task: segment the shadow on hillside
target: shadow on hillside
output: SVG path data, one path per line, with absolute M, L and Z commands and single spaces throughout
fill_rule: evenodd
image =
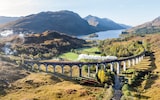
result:
M 98 83 L 96 80 L 90 78 L 84 77 L 72 77 L 68 76 L 65 74 L 60 73 L 56 72 L 51 72 L 49 71 L 47 72 L 43 70 L 36 70 L 38 69 L 34 70 L 31 70 L 31 68 L 25 67 L 26 70 L 36 73 L 43 72 L 41 73 L 46 73 L 52 75 L 51 79 L 54 81 L 60 82 L 65 81 L 70 81 L 74 83 L 88 86 L 93 87 L 103 87 L 103 85 Z
M 155 61 L 155 57 L 154 52 L 150 52 L 149 54 L 151 63 L 150 63 L 149 67 L 150 66 L 152 67 L 148 70 L 153 71 L 155 68 L 156 70 L 157 65 L 156 67 Z
M 151 75 L 149 79 L 148 79 L 146 84 L 145 89 L 147 89 L 151 88 L 151 85 L 155 83 L 155 80 L 159 77 L 156 75 Z
M 136 81 L 137 82 L 132 85 L 134 85 L 131 91 L 133 91 L 137 93 L 135 96 L 140 99 L 147 99 L 147 100 L 152 97 L 144 96 L 143 93 L 145 93 L 145 90 L 151 88 L 152 84 L 154 84 L 156 79 L 159 77 L 157 75 L 153 73 L 153 70 L 157 68 L 155 67 L 157 67 L 155 63 L 155 59 L 154 52 L 147 52 L 146 57 L 150 57 L 150 63 L 151 64 L 147 65 L 151 67 L 146 70 L 142 72 L 140 72 L 142 76 L 141 77 L 143 76 L 144 79 L 141 79 L 141 78 Z M 142 82 L 145 81 L 146 81 L 144 88 Z
M 154 84 L 156 79 L 158 78 L 158 75 L 154 74 L 153 71 L 154 70 L 155 70 L 157 66 L 156 67 L 155 60 L 154 52 L 147 52 L 146 56 L 150 57 L 150 61 L 149 59 L 150 63 L 151 64 L 147 65 L 151 67 L 143 72 L 144 76 L 143 74 L 144 79 L 147 74 L 148 78 L 146 79 L 144 80 L 146 80 L 146 84 L 145 85 L 144 90 L 147 89 L 151 88 L 152 84 Z M 139 80 L 135 82 L 137 83 L 136 86 L 140 86 L 143 80 L 139 79 Z M 135 89 L 132 91 L 137 91 Z
M 6 95 L 5 87 L 1 86 L 0 87 L 0 97 L 2 95 Z
M 76 81 L 74 80 L 73 79 L 73 78 L 66 75 L 60 73 L 54 72 L 55 73 L 51 73 L 56 77 L 66 81 Z
M 157 67 L 155 63 L 155 57 L 154 52 L 149 52 L 151 53 L 148 53 L 150 57 L 150 60 L 151 62 L 149 66 L 151 66 L 151 68 L 149 69 L 151 73 L 148 74 L 150 75 L 148 80 L 147 81 L 145 88 L 146 89 L 151 88 L 151 85 L 155 83 L 155 81 L 158 77 L 158 75 L 153 74 L 153 69 L 154 71 Z
M 140 94 L 136 94 L 135 97 L 139 100 L 143 99 L 147 100 L 152 97 L 142 95 Z

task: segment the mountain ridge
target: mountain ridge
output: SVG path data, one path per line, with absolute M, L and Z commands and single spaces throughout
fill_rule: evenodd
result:
M 8 29 L 12 29 L 16 32 L 22 31 L 23 32 L 35 33 L 39 33 L 43 32 L 47 30 L 53 30 L 72 35 L 83 35 L 91 33 L 96 32 L 96 29 L 88 24 L 88 23 L 77 14 L 71 11 L 70 11 L 62 10 L 64 11 L 51 12 L 49 11 L 45 12 L 41 12 L 37 14 L 32 14 L 24 17 L 15 21 L 8 23 L 4 25 L 1 25 L 0 28 L 1 30 Z
M 106 18 L 102 18 L 95 16 L 89 15 L 87 16 L 83 19 L 87 20 L 88 23 L 92 26 L 96 27 L 97 30 L 102 31 L 112 30 L 123 29 L 128 28 L 126 26 L 128 25 L 125 26 L 121 24 L 119 24 L 115 22 L 110 19 Z
M 14 21 L 20 18 L 21 17 L 14 17 L 4 16 L 0 16 L 0 24 L 4 24 L 9 22 Z
M 76 13 L 72 11 L 65 10 L 61 10 L 61 11 L 52 12 L 52 11 L 41 12 L 36 14 L 32 14 L 27 16 L 22 17 L 14 21 L 12 21 L 6 24 L 1 24 L 0 27 L 0 31 L 9 30 L 13 30 L 15 34 L 16 33 L 41 33 L 48 30 L 51 31 L 57 31 L 61 33 L 65 33 L 71 35 L 77 36 L 82 35 L 86 35 L 101 31 L 114 30 L 121 29 L 125 29 L 124 25 L 119 24 L 107 18 L 100 18 L 92 15 L 88 16 L 88 20 L 87 21 L 87 17 L 83 18 L 80 17 L 79 14 Z M 93 21 L 95 25 L 94 25 L 88 22 L 91 17 L 96 20 Z M 96 25 L 97 22 L 97 27 Z
M 160 16 L 158 17 L 153 20 L 142 24 L 134 27 L 125 31 L 128 33 L 142 34 L 147 34 L 160 32 Z

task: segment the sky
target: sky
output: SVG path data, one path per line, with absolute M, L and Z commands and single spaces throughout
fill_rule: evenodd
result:
M 44 11 L 52 11 L 69 10 L 79 14 L 82 17 L 89 15 L 97 16 L 101 18 L 108 18 L 118 23 L 121 23 L 134 26 L 139 25 L 146 22 L 150 21 L 160 16 L 160 6 L 160 0 L 0 0 L 0 16 L 24 16 L 32 14 L 35 14 Z

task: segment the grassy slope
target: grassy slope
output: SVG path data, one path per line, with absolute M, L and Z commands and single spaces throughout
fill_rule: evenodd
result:
M 142 98 L 140 100 L 146 100 L 146 96 L 147 98 L 147 100 L 160 100 L 160 79 L 159 75 L 160 69 L 160 45 L 159 47 L 160 43 L 160 36 L 159 34 L 156 34 L 152 35 L 148 35 L 144 37 L 136 37 L 131 39 L 130 41 L 137 40 L 142 40 L 147 41 L 151 43 L 151 49 L 154 53 L 153 52 L 153 56 L 149 57 L 145 57 L 145 59 L 139 64 L 133 67 L 139 70 L 144 70 L 148 69 L 153 71 L 151 72 L 155 75 L 158 75 L 158 77 L 154 78 L 150 78 L 147 83 L 145 87 L 145 90 L 143 90 L 141 96 L 142 94 Z M 138 87 L 141 88 L 141 87 L 142 86 Z M 136 99 L 139 100 L 138 98 Z M 155 57 L 155 61 L 154 59 Z
M 61 58 L 73 61 L 77 60 L 78 56 L 78 54 L 71 52 L 66 52 L 68 53 L 63 53 L 63 54 L 59 56 Z
M 143 61 L 138 64 L 132 67 L 135 69 L 138 70 L 150 70 L 148 69 L 152 68 L 151 62 L 151 58 L 148 56 L 144 58 Z
M 140 70 L 150 70 L 152 71 L 154 75 L 158 75 L 158 77 L 154 78 L 150 78 L 147 83 L 145 87 L 145 90 L 143 90 L 141 96 L 142 94 L 142 98 L 141 99 L 137 98 L 134 99 L 139 100 L 147 100 L 145 99 L 143 99 L 147 97 L 147 99 L 152 100 L 160 100 L 160 79 L 159 75 L 160 71 L 160 58 L 159 60 L 160 56 L 160 34 L 151 34 L 149 35 L 148 35 L 144 37 L 137 36 L 135 37 L 130 38 L 128 41 L 118 42 L 114 42 L 114 44 L 125 44 L 123 45 L 130 43 L 134 41 L 149 41 L 147 42 L 151 43 L 151 49 L 154 53 L 153 52 L 153 56 L 149 56 L 145 57 L 143 61 L 136 65 L 132 67 L 133 69 Z M 144 82 L 142 82 L 142 85 L 138 87 L 138 89 L 142 89 L 140 88 L 142 87 Z M 135 94 L 137 93 L 132 91 L 133 96 Z M 154 59 L 155 57 L 155 61 Z
M 160 100 L 160 76 L 159 78 L 160 73 L 159 75 L 160 69 L 160 58 L 159 60 L 160 56 L 160 35 L 158 34 L 153 35 L 151 36 L 150 34 L 150 37 L 152 45 L 152 50 L 154 53 L 155 60 L 154 63 L 155 65 L 154 66 L 155 68 L 154 73 L 159 76 L 156 78 L 151 78 L 149 81 L 151 82 L 147 85 L 150 86 L 147 90 L 146 88 L 146 92 L 142 95 L 150 97 L 149 99 L 152 100 Z
M 13 83 L 12 86 L 11 90 L 8 90 L 7 95 L 3 96 L 0 97 L 0 100 L 91 100 L 96 100 L 96 97 L 102 89 L 103 88 L 92 87 L 82 86 L 78 84 L 72 83 L 74 82 L 65 81 L 59 78 L 52 76 L 48 74 L 40 73 L 31 73 L 30 75 Z

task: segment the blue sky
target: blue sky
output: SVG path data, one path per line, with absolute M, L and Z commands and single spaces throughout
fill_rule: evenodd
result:
M 0 16 L 23 16 L 28 15 L 33 13 L 37 13 L 43 11 L 54 11 L 65 10 L 69 10 L 73 11 L 77 13 L 82 17 L 84 17 L 90 14 L 91 15 L 97 16 L 103 18 L 108 18 L 115 21 L 115 22 L 122 23 L 134 26 L 137 25 L 141 24 L 145 22 L 150 21 L 154 19 L 159 16 L 160 16 L 160 0 L 1 0 L 0 5 Z

